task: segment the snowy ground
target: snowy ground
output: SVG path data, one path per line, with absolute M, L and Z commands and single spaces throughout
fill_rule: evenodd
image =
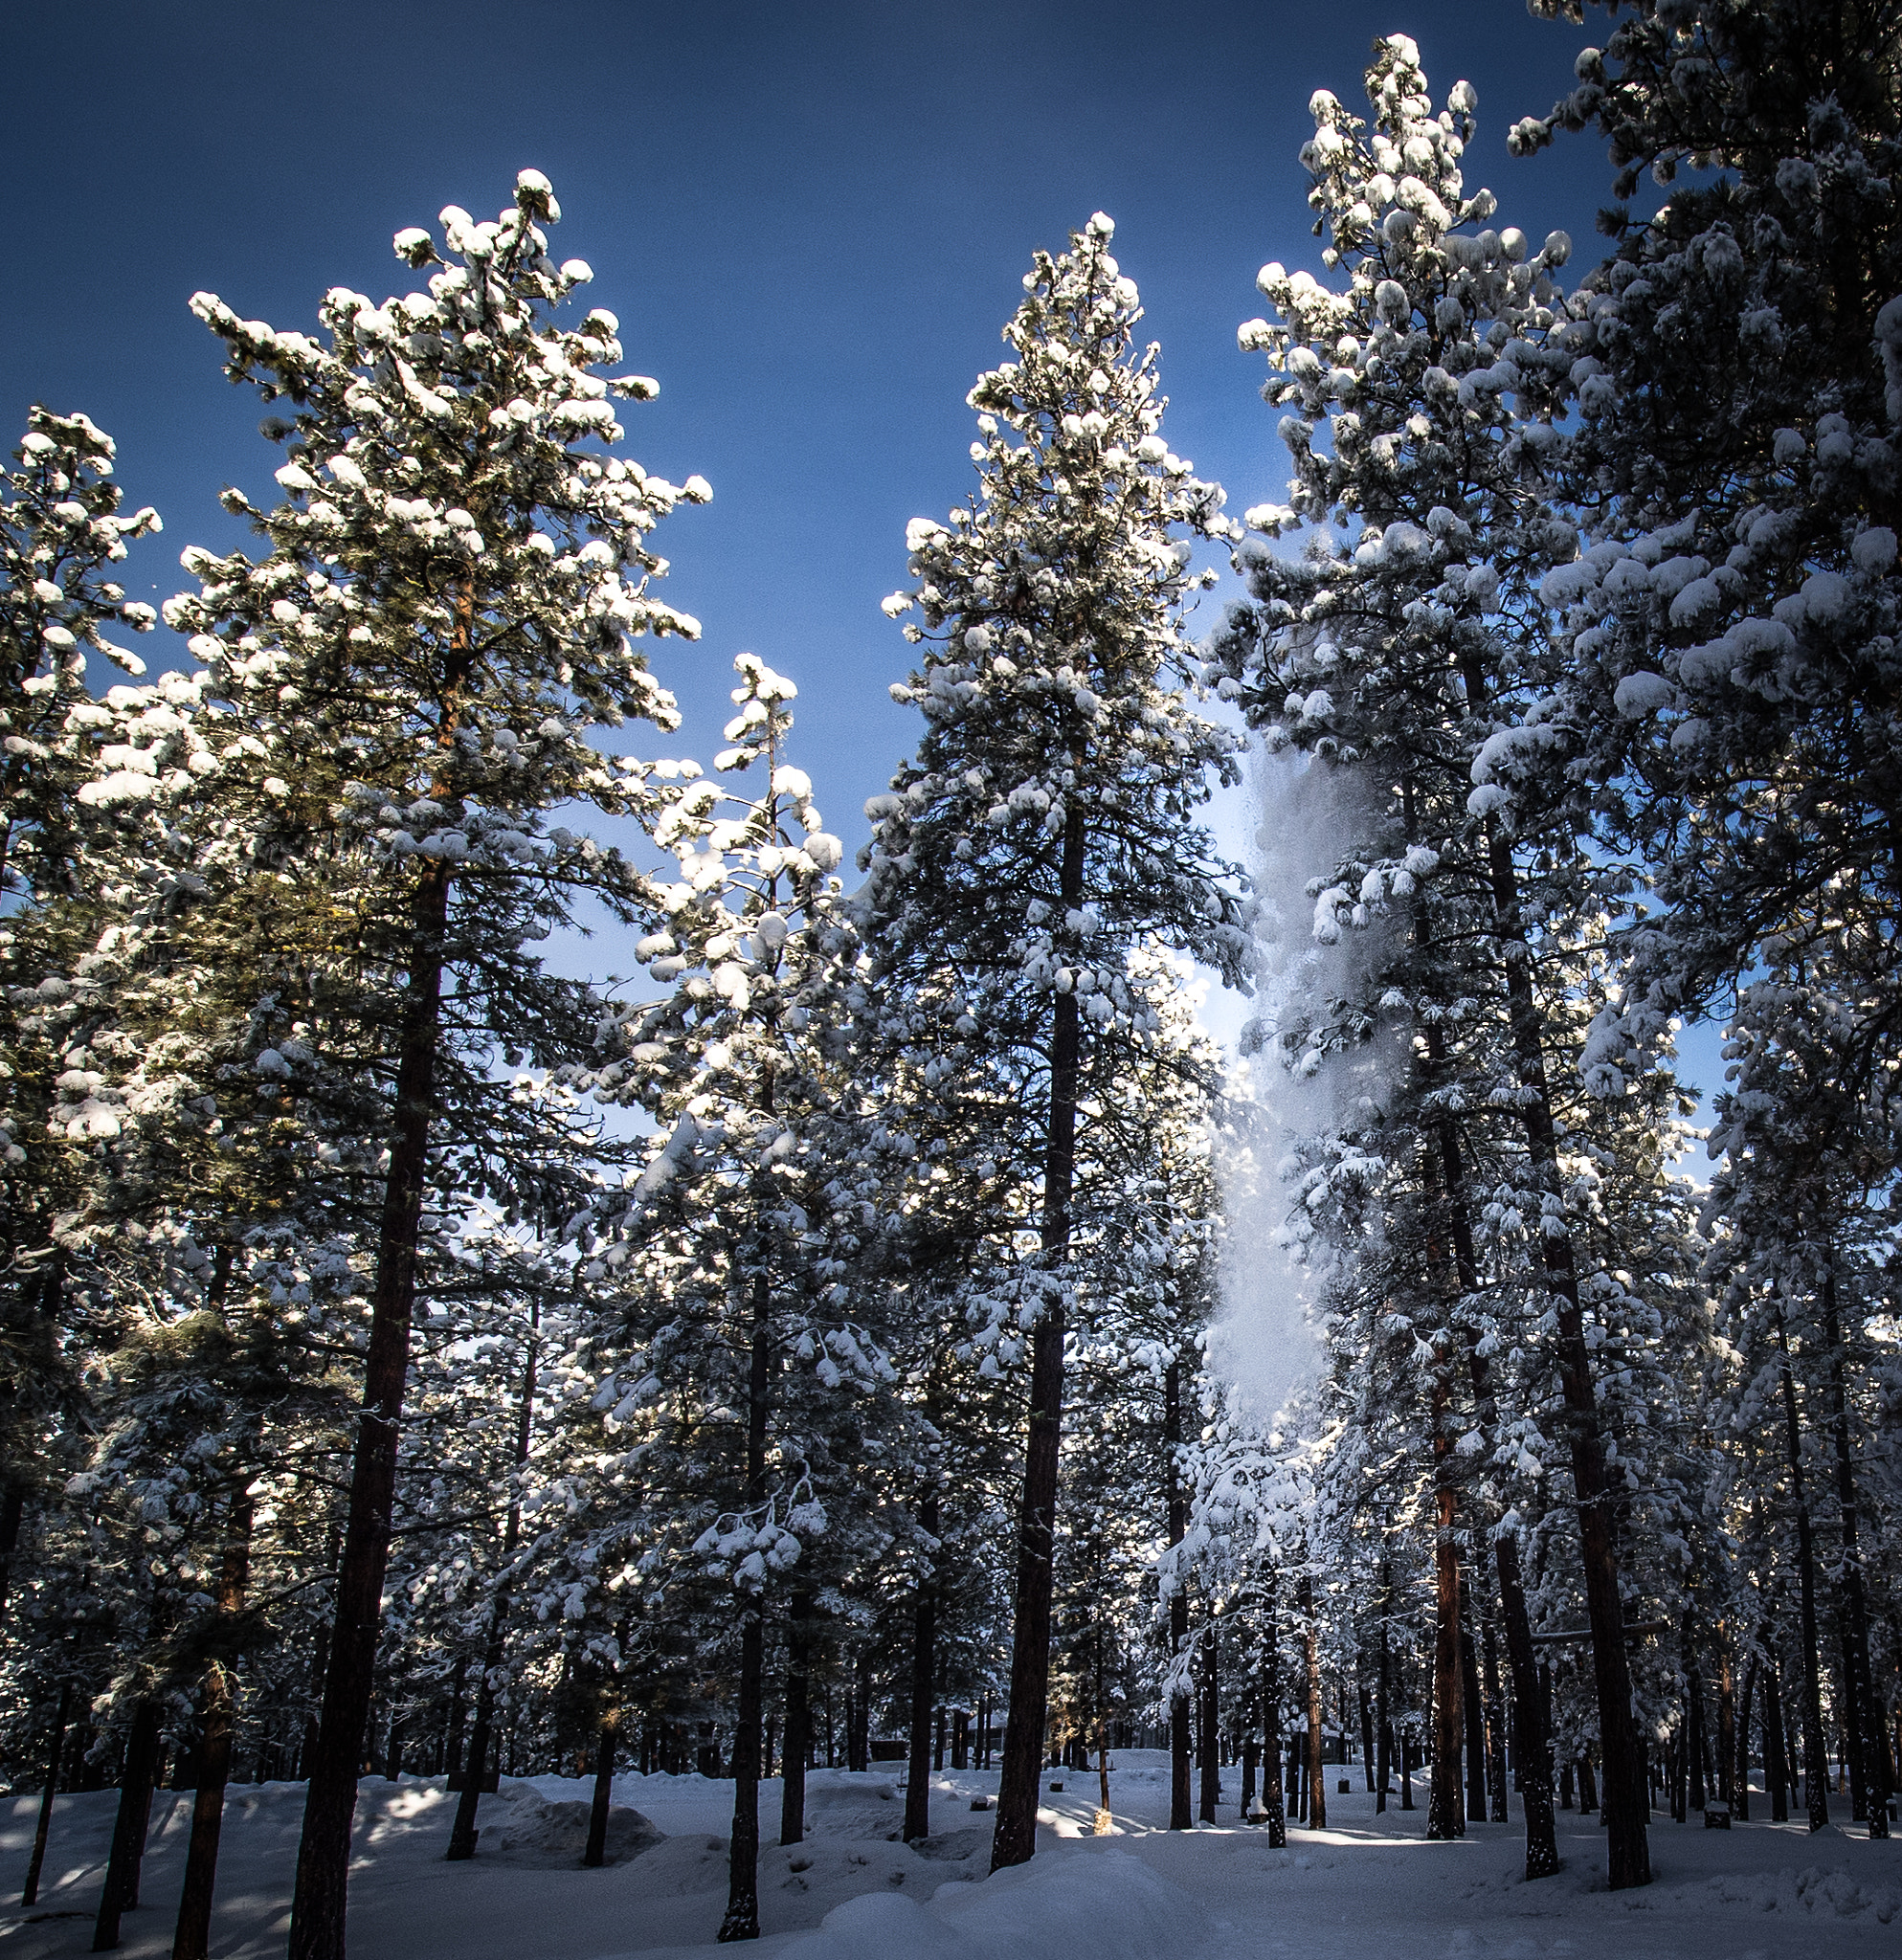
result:
M 815 1772 L 809 1781 L 807 1843 L 777 1846 L 778 1784 L 762 1789 L 761 1960 L 1049 1960 L 1063 1949 L 1095 1960 L 1231 1960 L 1343 1950 L 1345 1940 L 1373 1951 L 1593 1960 L 1851 1960 L 1902 1953 L 1902 1844 L 1754 1821 L 1723 1834 L 1653 1816 L 1654 1885 L 1637 1894 L 1604 1891 L 1602 1838 L 1595 1824 L 1561 1813 L 1562 1875 L 1532 1886 L 1519 1880 L 1517 1826 L 1478 1825 L 1462 1843 L 1426 1845 L 1421 1811 L 1375 1818 L 1366 1793 L 1330 1794 L 1328 1831 L 1292 1830 L 1285 1852 L 1234 1821 L 1240 1772 L 1225 1771 L 1222 1825 L 1169 1835 L 1166 1756 L 1126 1750 L 1112 1775 L 1113 1835 L 1091 1837 L 1097 1776 L 1052 1772 L 1065 1790 L 1044 1795 L 1038 1858 L 1027 1867 L 986 1880 L 992 1816 L 970 1812 L 972 1796 L 996 1791 L 996 1772 L 946 1773 L 933 1779 L 933 1837 L 921 1851 L 897 1842 L 902 1802 L 889 1773 Z M 697 1777 L 619 1777 L 615 1800 L 638 1808 L 666 1836 L 624 1862 L 593 1872 L 554 1863 L 544 1800 L 585 1799 L 586 1784 L 542 1777 L 484 1799 L 482 1857 L 456 1866 L 442 1860 L 453 1802 L 436 1783 L 365 1781 L 359 1814 L 349 1930 L 352 1952 L 402 1960 L 663 1960 L 685 1949 L 707 1960 L 724 1906 L 731 1785 Z M 225 1816 L 214 1960 L 281 1954 L 302 1786 L 235 1787 Z M 9 1960 L 85 1954 L 116 1796 L 106 1792 L 59 1798 L 37 1908 L 0 1908 L 0 1955 Z M 141 1909 L 127 1916 L 125 1952 L 135 1960 L 168 1955 L 191 1796 L 158 1793 Z M 0 1877 L 16 1902 L 37 1806 L 0 1798 Z

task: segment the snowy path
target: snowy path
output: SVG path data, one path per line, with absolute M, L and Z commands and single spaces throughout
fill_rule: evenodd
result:
M 1242 1960 L 1340 1950 L 1343 1940 L 1415 1956 L 1609 1956 L 1609 1960 L 1855 1960 L 1902 1953 L 1902 1844 L 1757 1822 L 1722 1834 L 1653 1818 L 1654 1886 L 1633 1895 L 1603 1892 L 1601 1838 L 1594 1825 L 1560 1815 L 1564 1874 L 1535 1886 L 1518 1880 L 1517 1826 L 1476 1825 L 1460 1844 L 1426 1845 L 1421 1811 L 1376 1819 L 1366 1793 L 1330 1794 L 1331 1829 L 1291 1832 L 1284 1853 L 1232 1821 L 1239 1772 L 1227 1771 L 1222 1826 L 1167 1834 L 1165 1758 L 1139 1750 L 1121 1754 L 1111 1785 L 1116 1835 L 1089 1837 L 1097 1778 L 1060 1773 L 1064 1791 L 1045 1795 L 1039 1856 L 1030 1866 L 982 1882 L 992 1816 L 970 1812 L 971 1797 L 996 1790 L 996 1772 L 934 1776 L 934 1837 L 921 1852 L 895 1841 L 901 1808 L 890 1775 L 814 1772 L 806 1844 L 761 1853 L 762 1960 L 998 1960 L 1069 1950 L 1093 1960 Z M 359 1815 L 350 1927 L 352 1952 L 409 1960 L 588 1960 L 709 1951 L 725 1901 L 728 1782 L 631 1775 L 616 1780 L 616 1800 L 641 1809 L 668 1838 L 627 1864 L 597 1871 L 442 1860 L 452 1802 L 437 1786 L 366 1780 Z M 226 1820 L 213 1954 L 219 1960 L 280 1955 L 303 1787 L 235 1788 Z M 59 1799 L 38 1908 L 0 1908 L 0 1957 L 50 1960 L 86 1953 L 116 1793 L 105 1792 Z M 141 1909 L 126 1918 L 128 1960 L 165 1960 L 191 1798 L 159 1793 Z M 25 1796 L 0 1800 L 0 1878 L 16 1903 L 36 1805 Z M 585 1798 L 586 1784 L 539 1777 L 532 1788 L 552 1799 Z M 508 1813 L 508 1788 L 482 1807 L 491 1847 Z M 763 1788 L 765 1836 L 776 1838 L 779 1785 Z

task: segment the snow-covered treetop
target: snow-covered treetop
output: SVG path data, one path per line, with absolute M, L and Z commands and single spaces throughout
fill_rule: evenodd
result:
M 653 398 L 657 385 L 642 375 L 596 373 L 621 360 L 615 317 L 598 307 L 569 328 L 554 314 L 593 274 L 582 261 L 553 262 L 543 227 L 557 212 L 545 177 L 524 171 L 511 208 L 486 223 L 445 209 L 440 245 L 420 228 L 397 234 L 397 255 L 414 267 L 437 266 L 425 290 L 382 302 L 338 287 L 321 302 L 322 339 L 243 319 L 213 294 L 191 303 L 229 347 L 228 371 L 291 410 L 264 427 L 290 454 L 277 475 L 285 499 L 267 512 L 229 490 L 227 507 L 251 515 L 273 547 L 264 561 L 187 552 L 202 589 L 167 608 L 223 692 L 363 727 L 352 799 L 388 852 L 459 857 L 491 843 L 502 863 L 526 847 L 511 811 L 572 796 L 645 811 L 644 765 L 612 765 L 579 731 L 634 714 L 674 726 L 673 700 L 646 671 L 642 636 L 698 634 L 698 622 L 660 602 L 649 587 L 667 568 L 647 541 L 660 516 L 711 494 L 697 476 L 677 487 L 611 451 L 623 435 L 612 400 Z M 453 777 L 455 791 L 498 808 L 487 823 L 441 793 Z
M 968 399 L 978 413 L 978 494 L 943 523 L 916 518 L 906 529 L 913 584 L 884 601 L 922 654 L 922 666 L 892 693 L 927 717 L 919 754 L 867 808 L 875 837 L 861 860 L 870 871 L 869 902 L 896 923 L 908 914 L 969 903 L 989 917 L 993 970 L 1019 971 L 1035 989 L 1085 991 L 1092 1022 L 1150 1018 L 1120 974 L 1126 947 L 1155 930 L 1226 972 L 1238 972 L 1246 936 L 1187 813 L 1205 796 L 1204 771 L 1228 769 L 1236 738 L 1191 707 L 1200 676 L 1182 615 L 1188 598 L 1216 575 L 1192 568 L 1193 538 L 1235 539 L 1220 487 L 1201 481 L 1162 437 L 1155 347 L 1134 348 L 1140 297 L 1108 250 L 1114 226 L 1099 212 L 1058 256 L 1038 253 L 1004 337 L 1014 357 L 980 377 Z M 1075 817 L 1090 865 L 1077 894 L 1062 893 L 1059 842 Z
M 83 761 L 62 753 L 71 710 L 91 708 L 84 670 L 89 647 L 132 675 L 145 672 L 141 659 L 104 635 L 111 623 L 149 632 L 158 616 L 150 607 L 126 600 L 122 587 L 101 574 L 127 556 L 127 540 L 161 529 L 159 518 L 149 507 L 122 518 L 113 442 L 83 414 L 61 416 L 35 406 L 11 469 L 0 479 L 0 730 L 5 731 L 0 781 L 8 840 L 0 849 L 0 885 L 18 869 L 31 882 L 57 880 L 64 858 L 58 805 L 84 772 Z

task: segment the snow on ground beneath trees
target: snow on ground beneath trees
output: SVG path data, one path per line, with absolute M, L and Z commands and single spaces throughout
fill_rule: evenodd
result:
M 1215 1960 L 1402 1949 L 1411 1956 L 1575 1956 L 1584 1960 L 1859 1960 L 1902 1948 L 1902 1839 L 1871 1845 L 1856 1831 L 1749 1822 L 1723 1833 L 1652 1818 L 1653 1886 L 1609 1894 L 1597 1821 L 1560 1814 L 1561 1875 L 1532 1885 L 1520 1879 L 1518 1822 L 1472 1825 L 1463 1842 L 1427 1845 L 1422 1810 L 1376 1817 L 1355 1768 L 1348 1794 L 1329 1793 L 1330 1829 L 1292 1829 L 1284 1852 L 1235 1820 L 1241 1774 L 1224 1771 L 1221 1824 L 1168 1834 L 1166 1755 L 1124 1750 L 1112 1760 L 1112 1835 L 1093 1837 L 1096 1772 L 1045 1772 L 1037 1858 L 1026 1867 L 986 1878 L 993 1813 L 973 1814 L 972 1798 L 996 1793 L 996 1771 L 934 1775 L 931 1838 L 919 1848 L 898 1842 L 903 1799 L 889 1771 L 811 1773 L 805 1843 L 778 1846 L 779 1783 L 761 1787 L 760 1960 L 1046 1960 L 1065 1950 L 1096 1960 Z M 363 1783 L 352 1866 L 349 1950 L 361 1960 L 709 1959 L 726 1899 L 730 1781 L 629 1774 L 615 1779 L 615 1799 L 664 1836 L 619 1818 L 606 1869 L 575 1869 L 589 1782 L 554 1777 L 510 1780 L 482 1804 L 478 1860 L 451 1865 L 442 1859 L 455 1801 L 438 1779 Z M 283 1948 L 303 1785 L 233 1786 L 225 1817 L 212 1949 L 215 1960 L 275 1960 Z M 0 1908 L 0 1957 L 47 1960 L 87 1953 L 117 1793 L 106 1791 L 58 1798 L 38 1906 Z M 125 1920 L 128 1960 L 168 1956 L 192 1797 L 162 1791 L 155 1800 L 141 1907 Z M 23 1793 L 0 1800 L 0 1880 L 17 1902 L 38 1802 Z

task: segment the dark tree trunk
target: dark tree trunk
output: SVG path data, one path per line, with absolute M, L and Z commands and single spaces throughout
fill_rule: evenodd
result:
M 1466 1754 L 1466 1821 L 1486 1821 L 1488 1813 L 1485 1715 L 1478 1672 L 1475 1643 L 1468 1615 L 1463 1611 L 1470 1597 L 1469 1586 L 1462 1585 L 1461 1686 Z
M 1633 1712 L 1615 1532 L 1614 1490 L 1606 1468 L 1598 1402 L 1570 1236 L 1541 1233 L 1541 1246 L 1557 1331 L 1555 1350 L 1577 1500 L 1603 1763 L 1609 1885 L 1616 1891 L 1650 1882 L 1647 1828 L 1648 1804 L 1643 1783 L 1642 1748 Z M 1521 1116 L 1530 1153 L 1548 1200 L 1563 1209 L 1556 1125 L 1544 1063 L 1540 1015 L 1533 990 L 1532 954 L 1521 915 L 1510 846 L 1495 826 L 1487 824 L 1487 847 L 1512 1038 L 1522 1088 Z M 1478 708 L 1484 681 L 1474 669 L 1466 676 L 1469 702 Z
M 1326 1828 L 1325 1766 L 1323 1762 L 1323 1687 L 1319 1657 L 1318 1623 L 1314 1606 L 1311 1578 L 1305 1570 L 1297 1585 L 1297 1602 L 1303 1624 L 1306 1661 L 1308 1731 L 1305 1765 L 1308 1786 L 1306 1820 L 1309 1829 Z
M 931 1562 L 920 1570 L 914 1604 L 909 1740 L 903 1835 L 906 1842 L 929 1837 L 933 1704 L 936 1691 L 936 1626 L 937 1586 L 935 1566 L 940 1500 L 934 1492 L 925 1497 L 918 1507 L 921 1535 L 935 1542 L 925 1556 Z
M 1376 1759 L 1375 1722 L 1372 1698 L 1365 1679 L 1361 1677 L 1356 1682 L 1358 1699 L 1363 1756 L 1363 1774 L 1365 1789 L 1370 1794 L 1376 1791 Z
M 1200 1644 L 1200 1719 L 1198 1725 L 1199 1792 L 1198 1816 L 1205 1822 L 1216 1823 L 1220 1793 L 1219 1739 L 1220 1692 L 1219 1685 L 1219 1638 L 1213 1618 L 1205 1626 Z
M 1165 1486 L 1168 1543 L 1173 1547 L 1180 1544 L 1186 1530 L 1186 1503 L 1180 1481 L 1178 1452 L 1182 1439 L 1180 1361 L 1173 1358 L 1165 1375 L 1164 1433 L 1165 1452 Z M 1187 1830 L 1193 1827 L 1189 1692 L 1186 1681 L 1180 1681 L 1172 1688 L 1170 1705 L 1171 1795 L 1170 1829 Z M 1169 1603 L 1169 1632 L 1172 1665 L 1178 1664 L 1188 1650 L 1188 1613 L 1187 1590 L 1179 1574 Z
M 1801 1645 L 1803 1670 L 1801 1718 L 1806 1806 L 1810 1831 L 1822 1830 L 1828 1822 L 1827 1785 L 1828 1773 L 1820 1683 L 1820 1645 L 1815 1592 L 1815 1560 L 1812 1528 L 1803 1475 L 1801 1431 L 1787 1329 L 1779 1302 L 1776 1308 L 1776 1326 L 1780 1351 L 1781 1390 L 1785 1414 L 1786 1456 L 1798 1533 Z
M 1377 1640 L 1377 1660 L 1376 1724 L 1378 1756 L 1376 1774 L 1376 1815 L 1383 1815 L 1387 1807 L 1392 1772 L 1391 1681 L 1390 1620 L 1392 1602 L 1391 1559 L 1382 1557 L 1381 1587 Z
M 785 1685 L 785 1733 L 782 1748 L 782 1801 L 780 1844 L 797 1844 L 804 1839 L 805 1771 L 810 1750 L 809 1654 L 807 1631 L 812 1610 L 812 1593 L 801 1587 L 794 1592 L 789 1602 L 787 1639 L 788 1665 Z
M 1589 1815 L 1599 1810 L 1599 1794 L 1589 1748 L 1578 1760 L 1578 1768 L 1579 1790 L 1579 1809 L 1581 1815 Z
M 206 1960 L 214 1898 L 225 1791 L 230 1773 L 235 1699 L 234 1668 L 223 1657 L 209 1665 L 204 1688 L 197 1785 L 171 1960 Z M 254 1500 L 241 1494 L 233 1501 L 218 1596 L 218 1618 L 228 1624 L 241 1612 L 248 1582 Z
M 69 1680 L 62 1682 L 49 1758 L 49 1763 L 22 1899 L 23 1907 L 37 1904 L 38 1885 L 42 1870 L 75 1695 L 75 1684 Z
M 0 1497 L 0 1626 L 5 1623 L 11 1593 L 11 1580 L 13 1562 L 17 1549 L 24 1511 L 24 1493 L 16 1486 L 9 1485 Z
M 1734 1814 L 1735 1807 L 1733 1770 L 1736 1747 L 1735 1708 L 1730 1638 L 1727 1630 L 1721 1634 L 1717 1650 L 1717 1734 L 1716 1739 L 1717 1800 L 1723 1808 Z
M 1433 1449 L 1436 1478 L 1435 1607 L 1432 1759 L 1426 1835 L 1429 1839 L 1448 1840 L 1464 1837 L 1465 1825 L 1460 1761 L 1464 1720 L 1461 1656 L 1461 1604 L 1456 1536 L 1457 1498 L 1449 1425 L 1450 1386 L 1443 1335 L 1435 1345 L 1432 1383 Z
M 1060 1293 L 1051 1292 L 1034 1333 L 1028 1443 L 1018 1530 L 1010 1694 L 991 1869 L 1024 1863 L 1034 1856 L 1038 1791 L 1046 1725 L 1054 1548 L 1063 1383 L 1065 1324 Z M 1053 996 L 1041 1241 L 1044 1262 L 1053 1277 L 1068 1256 L 1081 1053 L 1081 1022 L 1077 996 L 1072 991 Z M 1081 797 L 1071 797 L 1067 810 L 1060 880 L 1061 907 L 1065 913 L 1083 905 L 1085 867 L 1085 808 Z
M 357 1758 L 369 1704 L 391 1535 L 396 1466 L 415 1290 L 418 1240 L 437 1054 L 444 938 L 452 873 L 443 861 L 423 871 L 414 895 L 413 948 L 404 1000 L 390 1162 L 379 1231 L 370 1329 L 343 1550 L 335 1590 L 335 1618 L 298 1860 L 288 1947 L 289 1960 L 344 1960 L 350 1841 L 357 1789 Z
M 128 1730 L 121 1791 L 109 1858 L 97 1917 L 92 1950 L 101 1952 L 116 1949 L 121 1943 L 121 1915 L 138 1905 L 143 1857 L 147 1835 L 154 1780 L 160 1751 L 161 1712 L 157 1703 L 144 1699 L 136 1705 Z
M 1504 1823 L 1509 1821 L 1505 1711 L 1501 1694 L 1495 1642 L 1490 1614 L 1483 1610 L 1479 1616 L 1488 1739 L 1488 1814 L 1491 1822 Z
M 758 1787 L 760 1779 L 766 1603 L 763 1592 L 743 1599 L 741 1663 L 732 1767 L 735 1785 L 733 1820 L 729 1843 L 729 1893 L 727 1906 L 717 1938 L 723 1943 L 758 1938 L 757 1869 L 759 1843 Z M 752 1325 L 749 1373 L 748 1503 L 755 1512 L 764 1505 L 767 1494 L 766 1456 L 770 1414 L 772 1288 L 767 1247 L 762 1244 L 752 1292 Z
M 600 1723 L 597 1734 L 595 1768 L 588 1837 L 581 1864 L 587 1868 L 598 1868 L 604 1865 L 607 1834 L 616 1756 L 617 1726 L 615 1719 L 608 1716 Z
M 1753 1655 L 1746 1669 L 1742 1690 L 1736 1701 L 1733 1781 L 1733 1806 L 1735 1816 L 1741 1821 L 1749 1818 L 1751 1750 L 1750 1738 L 1753 1702 L 1758 1667 L 1757 1657 Z
M 1687 1690 L 1689 1716 L 1685 1740 L 1689 1755 L 1688 1807 L 1701 1814 L 1706 1807 L 1707 1793 L 1705 1783 L 1705 1734 L 1704 1695 L 1701 1670 L 1693 1664 L 1688 1672 Z
M 1845 1714 L 1849 1736 L 1853 1815 L 1867 1815 L 1872 1840 L 1889 1837 L 1888 1803 L 1894 1781 L 1881 1695 L 1876 1689 L 1870 1662 L 1868 1607 L 1859 1529 L 1859 1509 L 1848 1424 L 1845 1361 L 1833 1258 L 1825 1267 L 1824 1295 L 1824 1337 L 1828 1351 L 1828 1414 L 1834 1455 L 1843 1550 L 1843 1643 L 1845 1651 Z
M 498 1585 L 490 1608 L 488 1636 L 482 1659 L 475 1724 L 470 1739 L 469 1757 L 445 1855 L 446 1861 L 466 1861 L 476 1857 L 479 1835 L 477 1820 L 494 1738 L 495 1679 L 503 1663 L 510 1590 L 506 1570 L 519 1546 L 521 1518 L 519 1489 L 512 1494 L 506 1509 L 502 1553 L 504 1575 Z M 518 1475 L 528 1457 L 537 1370 L 538 1308 L 532 1311 L 519 1399 L 513 1463 Z
M 1789 1815 L 1788 1799 L 1792 1779 L 1781 1708 L 1780 1689 L 1777 1667 L 1772 1663 L 1764 1668 L 1763 1684 L 1764 1755 L 1767 1792 L 1770 1797 L 1772 1821 L 1786 1821 Z
M 1265 1622 L 1263 1665 L 1263 1790 L 1270 1849 L 1286 1846 L 1286 1813 L 1282 1777 L 1281 1701 L 1282 1689 L 1275 1575 L 1270 1571 L 1265 1582 Z

